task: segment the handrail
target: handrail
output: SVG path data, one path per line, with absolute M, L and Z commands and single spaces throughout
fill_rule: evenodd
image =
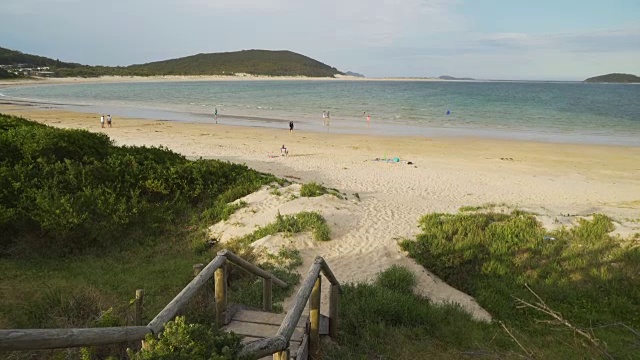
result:
M 321 265 L 316 257 L 316 260 L 309 270 L 296 296 L 296 300 L 292 308 L 287 313 L 276 335 L 282 335 L 288 340 L 290 340 L 292 335 L 305 307 L 313 289 L 313 287 L 320 273 Z
M 247 261 L 238 256 L 231 252 L 225 249 L 217 253 L 218 256 L 223 256 L 232 263 L 251 273 L 264 279 L 270 279 L 276 284 L 281 287 L 286 287 L 287 284 L 270 273 Z
M 0 330 L 0 350 L 32 350 L 77 347 L 100 345 L 142 340 L 149 333 L 153 331 L 147 326 L 129 326 L 127 327 L 93 328 L 88 328 L 38 329 L 22 329 Z
M 262 277 L 267 280 L 270 295 L 271 282 L 283 287 L 287 286 L 286 283 L 269 273 L 246 261 L 229 251 L 222 251 L 188 284 L 172 300 L 147 326 L 129 326 L 106 328 L 83 328 L 71 329 L 67 328 L 53 329 L 18 329 L 0 330 L 0 351 L 47 349 L 99 345 L 131 341 L 143 340 L 148 333 L 157 336 L 167 322 L 174 317 L 216 273 L 224 269 L 223 265 L 227 260 L 255 275 Z M 226 282 L 223 286 L 224 290 L 219 290 L 225 299 L 223 303 L 222 311 L 226 310 Z M 224 270 L 221 277 L 224 278 Z M 216 314 L 219 318 L 222 314 Z
M 300 319 L 306 305 L 307 301 L 310 301 L 310 312 L 317 311 L 314 324 L 312 318 L 311 330 L 313 339 L 314 325 L 315 327 L 315 335 L 318 336 L 319 318 L 320 286 L 320 273 L 324 274 L 331 284 L 330 309 L 330 335 L 337 333 L 337 308 L 338 294 L 342 292 L 342 288 L 326 262 L 322 257 L 318 256 L 309 270 L 299 289 L 294 303 L 288 311 L 277 333 L 274 337 L 264 338 L 247 343 L 240 352 L 240 356 L 250 355 L 259 358 L 283 351 L 288 348 L 290 340 Z M 310 298 L 314 293 L 316 305 L 314 310 L 314 305 Z M 317 338 L 314 346 L 318 346 Z
M 182 291 L 168 304 L 165 307 L 148 325 L 152 330 L 154 335 L 157 335 L 163 328 L 165 323 L 174 317 L 213 275 L 216 270 L 225 263 L 226 259 L 224 256 L 216 256 L 188 285 L 184 287 Z

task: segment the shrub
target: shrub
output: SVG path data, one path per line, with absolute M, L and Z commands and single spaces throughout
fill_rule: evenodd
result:
M 416 276 L 409 270 L 403 267 L 396 265 L 394 265 L 379 274 L 376 280 L 376 285 L 395 291 L 403 293 L 411 293 L 417 282 Z
M 207 221 L 217 221 L 230 215 L 236 208 L 227 204 L 258 189 L 262 185 L 274 181 L 273 177 L 250 170 L 246 166 L 211 160 L 188 161 L 182 156 L 164 148 L 115 147 L 105 135 L 78 130 L 65 130 L 48 127 L 17 118 L 0 115 L 0 144 L 3 150 L 0 155 L 0 228 L 4 235 L 0 241 L 0 253 L 63 255 L 122 246 L 125 239 L 132 239 L 137 232 L 149 237 L 179 222 L 187 221 L 186 214 L 203 212 Z
M 300 196 L 305 197 L 317 197 L 322 195 L 328 193 L 328 192 L 327 188 L 320 184 L 314 183 L 316 182 L 310 182 L 312 183 L 307 183 L 302 185 L 300 191 Z
M 200 324 L 187 324 L 184 317 L 176 317 L 176 319 L 167 323 L 164 330 L 156 340 L 152 335 L 147 335 L 145 342 L 146 348 L 138 352 L 128 351 L 129 359 L 134 360 L 229 360 L 238 359 L 238 352 L 242 349 L 241 338 L 237 335 L 216 330 Z

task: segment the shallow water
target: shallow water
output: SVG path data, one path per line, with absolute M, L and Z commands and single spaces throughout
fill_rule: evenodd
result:
M 177 121 L 214 122 L 213 111 L 217 107 L 220 123 L 244 125 L 287 128 L 288 120 L 294 120 L 296 129 L 350 133 L 431 136 L 474 136 L 559 142 L 626 145 L 640 146 L 640 86 L 621 84 L 554 83 L 530 82 L 432 82 L 410 81 L 215 81 L 67 84 L 11 87 L 1 91 L 6 97 L 53 103 L 51 107 L 62 107 L 85 112 L 109 113 L 115 117 L 138 117 Z M 330 128 L 323 126 L 322 111 L 329 111 L 331 115 Z M 372 117 L 369 125 L 363 110 Z

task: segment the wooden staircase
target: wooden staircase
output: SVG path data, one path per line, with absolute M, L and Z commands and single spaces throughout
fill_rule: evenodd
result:
M 223 250 L 206 266 L 194 266 L 196 276 L 171 302 L 146 325 L 141 325 L 143 294 L 141 290 L 136 292 L 136 325 L 104 328 L 32 329 L 0 329 L 0 351 L 13 351 L 94 346 L 119 343 L 139 342 L 149 335 L 158 336 L 163 330 L 166 323 L 175 317 L 196 294 L 214 280 L 215 312 L 215 322 L 218 327 L 243 336 L 244 345 L 239 355 L 263 359 L 286 360 L 294 359 L 298 360 L 317 359 L 320 353 L 320 335 L 328 335 L 335 339 L 338 333 L 338 305 L 341 286 L 322 257 L 317 257 L 302 282 L 293 303 L 285 314 L 272 313 L 272 284 L 283 287 L 288 285 L 264 270 L 246 261 L 227 250 Z M 227 301 L 227 262 L 239 267 L 263 279 L 263 310 L 250 309 L 237 304 L 228 306 Z M 329 318 L 320 314 L 321 274 L 330 282 Z
M 279 314 L 268 312 L 255 310 L 239 309 L 233 316 L 229 324 L 223 327 L 223 330 L 233 332 L 239 335 L 243 336 L 243 343 L 248 343 L 257 340 L 276 336 L 277 332 L 285 317 L 285 314 Z M 294 332 L 289 342 L 289 353 L 290 359 L 297 359 L 304 360 L 308 359 L 309 316 L 302 316 L 296 325 Z M 260 359 L 272 359 L 272 356 L 267 356 Z

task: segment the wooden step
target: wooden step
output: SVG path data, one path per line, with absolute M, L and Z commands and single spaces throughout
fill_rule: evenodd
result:
M 243 344 L 263 338 L 275 336 L 286 315 L 260 311 L 243 309 L 239 309 L 232 317 L 230 323 L 223 328 L 226 331 L 234 332 L 239 335 L 243 336 Z M 290 355 L 292 359 L 296 359 L 301 344 L 304 338 L 308 316 L 302 316 L 295 329 L 290 341 Z M 269 359 L 272 357 L 266 357 L 263 359 Z

